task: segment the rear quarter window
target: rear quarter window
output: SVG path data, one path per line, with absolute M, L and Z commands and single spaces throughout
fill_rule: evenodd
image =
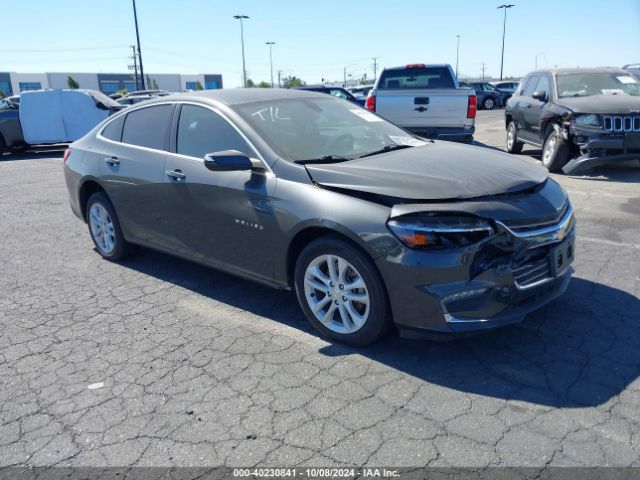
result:
M 122 116 L 116 118 L 112 121 L 108 123 L 101 133 L 104 138 L 114 141 L 120 142 L 122 138 L 122 133 L 125 117 L 125 115 L 120 115 Z
M 410 68 L 384 71 L 379 82 L 378 89 L 385 90 L 426 89 L 451 88 L 455 88 L 455 83 L 452 75 L 447 67 L 427 67 Z

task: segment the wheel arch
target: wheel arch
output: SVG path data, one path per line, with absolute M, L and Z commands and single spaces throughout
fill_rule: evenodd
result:
M 90 178 L 85 180 L 80 187 L 78 195 L 79 195 L 79 204 L 82 215 L 82 217 L 86 222 L 86 209 L 87 203 L 90 197 L 95 193 L 99 192 L 103 192 L 109 197 L 102 185 L 94 178 Z

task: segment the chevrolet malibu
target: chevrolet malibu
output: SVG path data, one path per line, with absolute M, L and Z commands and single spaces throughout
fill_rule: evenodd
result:
M 148 247 L 277 288 L 294 290 L 306 318 L 322 335 L 354 346 L 374 342 L 395 326 L 406 336 L 477 331 L 522 321 L 526 314 L 564 293 L 571 278 L 576 220 L 566 192 L 538 166 L 497 151 L 442 141 L 426 141 L 345 100 L 316 93 L 291 90 L 241 89 L 173 95 L 140 104 L 111 116 L 64 152 L 64 170 L 73 212 L 86 222 L 98 254 L 116 262 L 132 252 L 134 244 Z

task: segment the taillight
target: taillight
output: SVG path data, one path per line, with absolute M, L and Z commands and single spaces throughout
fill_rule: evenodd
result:
M 376 99 L 375 95 L 370 94 L 366 99 L 365 104 L 365 108 L 370 111 L 375 112 L 376 110 Z
M 407 69 L 416 68 L 425 68 L 425 64 L 407 64 L 406 67 Z
M 474 95 L 470 95 L 468 98 L 467 118 L 474 118 L 476 117 L 477 109 L 477 97 Z
M 67 162 L 68 159 L 71 153 L 71 148 L 70 150 L 69 148 L 65 150 L 63 156 L 63 162 Z

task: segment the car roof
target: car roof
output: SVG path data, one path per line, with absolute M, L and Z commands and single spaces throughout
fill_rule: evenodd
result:
M 424 65 L 425 68 L 446 68 L 450 65 L 446 64 L 436 64 L 417 63 L 412 65 L 420 65 L 420 66 Z M 417 67 L 411 67 L 407 65 L 402 65 L 404 66 L 390 67 L 384 68 L 384 70 L 403 70 L 415 68 Z
M 590 67 L 588 68 L 570 68 L 548 69 L 544 69 L 532 72 L 530 74 L 548 73 L 553 75 L 564 74 L 594 73 L 627 73 L 624 69 L 617 67 Z
M 236 105 L 246 104 L 256 102 L 303 98 L 327 98 L 326 94 L 308 90 L 292 89 L 251 88 L 237 88 L 233 89 L 203 90 L 201 91 L 177 93 L 167 96 L 155 97 L 147 102 L 146 105 L 171 101 L 190 101 L 213 104 L 218 103 L 232 107 Z

